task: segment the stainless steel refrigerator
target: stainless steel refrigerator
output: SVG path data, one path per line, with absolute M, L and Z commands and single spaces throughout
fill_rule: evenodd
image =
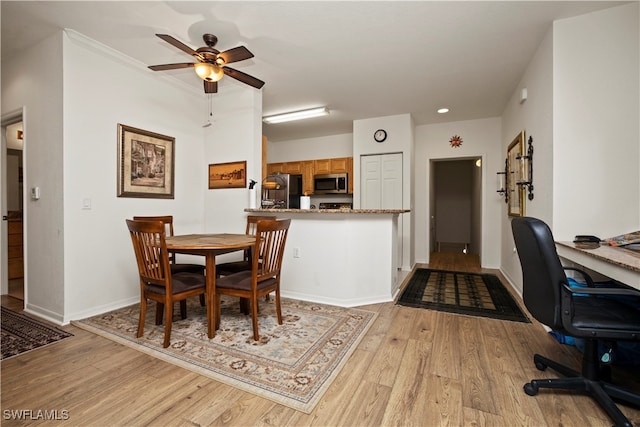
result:
M 261 207 L 267 209 L 271 208 L 280 209 L 300 209 L 300 197 L 302 194 L 302 175 L 278 174 L 266 176 L 262 183 L 262 198 Z

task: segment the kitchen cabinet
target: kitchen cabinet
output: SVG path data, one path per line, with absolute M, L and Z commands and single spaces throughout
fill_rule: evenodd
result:
M 294 162 L 288 162 L 284 163 L 284 173 L 299 175 L 303 173 L 302 170 L 302 162 L 298 161 Z
M 314 193 L 313 175 L 346 173 L 349 175 L 348 180 L 348 193 L 353 194 L 353 157 L 345 157 L 343 158 L 317 159 L 313 160 L 271 163 L 267 164 L 267 174 L 285 173 L 303 176 L 303 193 L 310 195 Z
M 272 175 L 278 173 L 284 173 L 284 167 L 285 163 L 271 163 L 267 164 L 267 175 Z
M 303 184 L 303 194 L 310 195 L 314 193 L 314 161 L 310 160 L 301 162 L 302 166 Z
M 331 173 L 331 159 L 318 159 L 313 161 L 314 163 L 314 174 L 327 174 Z

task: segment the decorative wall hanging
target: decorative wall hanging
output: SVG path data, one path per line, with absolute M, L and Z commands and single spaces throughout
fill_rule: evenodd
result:
M 463 142 L 462 138 L 458 135 L 456 134 L 450 138 L 449 142 L 452 148 L 457 148 L 461 146 Z
M 233 162 L 214 164 L 209 164 L 209 189 L 234 188 L 246 188 L 246 161 L 239 161 L 237 162 Z
M 528 142 L 527 155 L 523 154 L 517 157 L 520 163 L 521 174 L 520 179 L 516 184 L 523 188 L 523 192 L 528 191 L 528 199 L 533 200 L 534 196 L 533 189 L 534 191 L 533 180 L 533 140 L 530 135 Z M 523 143 L 523 153 L 524 151 L 524 141 Z
M 118 123 L 118 188 L 117 193 L 118 197 L 157 198 L 174 199 L 174 154 L 175 138 L 147 131 L 124 125 Z
M 522 185 L 517 184 L 522 181 L 522 169 L 519 157 L 523 155 L 524 150 L 525 132 L 522 130 L 510 144 L 507 151 L 507 164 L 506 185 L 508 201 L 508 215 L 516 217 L 525 215 L 525 206 L 524 189 Z

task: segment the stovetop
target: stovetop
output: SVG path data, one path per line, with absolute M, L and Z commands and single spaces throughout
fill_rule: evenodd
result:
M 324 203 L 319 203 L 319 209 L 352 209 L 353 204 L 351 203 L 339 202 L 326 202 Z

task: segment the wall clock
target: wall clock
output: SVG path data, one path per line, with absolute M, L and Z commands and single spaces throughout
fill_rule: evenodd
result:
M 386 131 L 382 129 L 379 129 L 374 132 L 374 140 L 379 143 L 380 143 L 386 140 L 387 136 L 387 132 Z

